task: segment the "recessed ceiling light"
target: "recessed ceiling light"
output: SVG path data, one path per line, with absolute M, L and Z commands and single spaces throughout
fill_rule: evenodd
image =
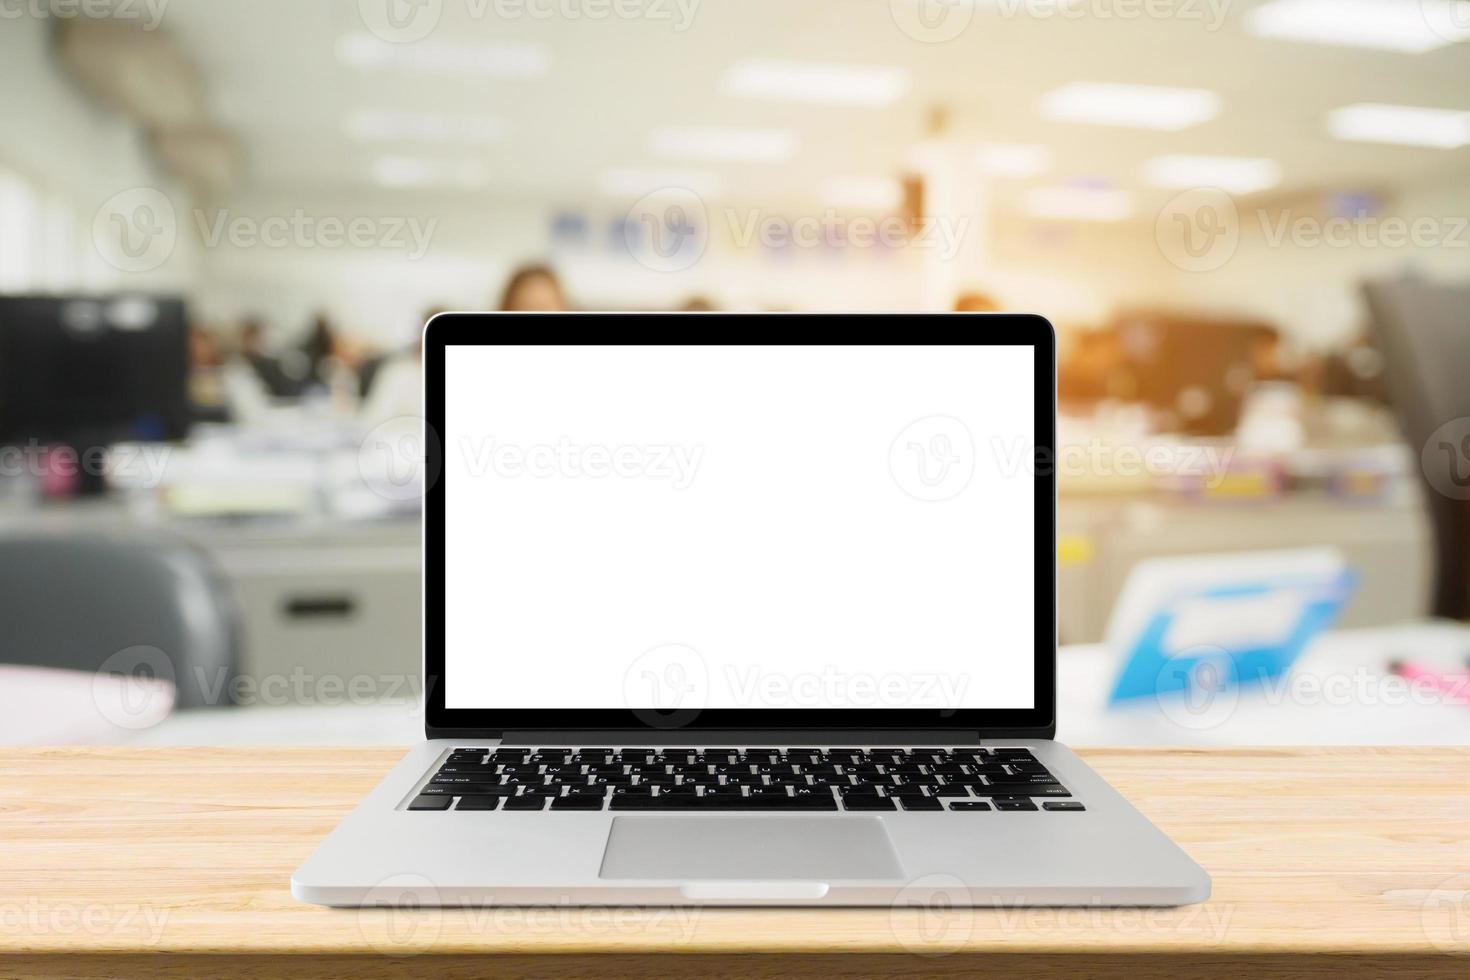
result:
M 1103 222 L 1112 222 L 1126 220 L 1132 213 L 1132 196 L 1122 190 L 1063 186 L 1032 188 L 1023 198 L 1025 211 L 1035 217 L 1056 220 L 1073 220 Z
M 483 164 L 473 161 L 446 163 L 409 157 L 390 156 L 377 159 L 372 166 L 373 179 L 381 186 L 393 188 L 419 188 L 435 186 L 450 186 L 468 188 L 481 186 L 488 182 L 489 174 Z
M 1282 0 L 1274 0 L 1248 12 L 1245 23 L 1248 30 L 1258 36 L 1321 44 L 1420 53 L 1470 38 L 1470 6 L 1460 0 Z
M 651 150 L 658 155 L 682 159 L 776 163 L 788 161 L 795 153 L 797 142 L 793 133 L 783 130 L 770 130 L 712 126 L 696 127 L 666 127 L 655 130 L 650 139 Z
M 886 66 L 782 61 L 755 59 L 737 63 L 725 72 L 720 87 L 724 94 L 737 97 L 831 105 L 879 107 L 890 105 L 908 92 L 910 85 L 909 73 L 903 68 Z
M 684 189 L 702 197 L 718 196 L 723 188 L 723 181 L 713 173 L 629 168 L 611 168 L 601 172 L 596 179 L 599 192 L 612 197 L 637 198 L 662 191 Z
M 496 117 L 404 112 L 388 110 L 365 109 L 352 112 L 344 122 L 344 129 L 351 138 L 363 142 L 388 142 L 395 141 L 439 143 L 489 144 L 502 141 L 506 137 L 507 126 L 504 120 Z
M 1073 83 L 1052 91 L 1042 98 L 1042 114 L 1053 120 L 1163 130 L 1178 130 L 1204 122 L 1214 117 L 1220 107 L 1216 93 L 1201 89 L 1103 83 Z
M 1367 103 L 1360 103 L 1339 108 L 1328 113 L 1327 126 L 1332 137 L 1343 140 L 1441 148 L 1447 149 L 1470 145 L 1470 111 Z
M 1275 161 L 1265 158 L 1218 156 L 1168 155 L 1151 158 L 1145 163 L 1144 178 L 1150 185 L 1166 188 L 1216 188 L 1233 194 L 1245 194 L 1267 189 L 1280 181 L 1280 169 Z
M 390 43 L 367 34 L 351 34 L 338 39 L 335 50 L 340 63 L 361 70 L 397 70 L 430 74 L 475 77 L 530 77 L 544 74 L 549 70 L 551 59 L 547 47 L 535 43 L 505 39 L 489 41 L 451 41 L 425 40 L 400 44 Z
M 1038 176 L 1051 168 L 1052 156 L 1048 148 L 1038 144 L 1015 144 L 993 143 L 983 145 L 977 149 L 975 157 L 976 164 L 983 173 L 993 177 L 1024 178 Z
M 904 191 L 902 183 L 895 178 L 863 176 L 835 176 L 824 179 L 820 184 L 819 191 L 823 203 L 831 207 L 861 210 L 889 211 L 897 209 L 903 203 Z

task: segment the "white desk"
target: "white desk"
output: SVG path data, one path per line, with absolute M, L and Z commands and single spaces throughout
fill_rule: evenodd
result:
M 1440 698 L 1415 699 L 1406 683 L 1386 673 L 1390 659 L 1421 660 L 1452 668 L 1470 652 L 1470 628 L 1446 624 L 1419 624 L 1405 627 L 1346 631 L 1325 635 L 1304 654 L 1287 683 L 1265 692 L 1242 693 L 1196 712 L 1147 700 L 1122 709 L 1109 710 L 1106 701 L 1118 660 L 1098 644 L 1065 648 L 1059 653 L 1058 736 L 1074 746 L 1187 745 L 1470 744 L 1470 706 L 1443 703 Z M 131 735 L 134 744 L 193 745 L 403 745 L 423 737 L 423 715 L 415 701 L 400 698 L 378 703 L 201 710 L 179 713 L 152 729 Z
M 1387 667 L 1392 660 L 1424 662 L 1446 669 L 1464 668 L 1470 651 L 1470 627 L 1447 623 L 1423 623 L 1402 626 L 1340 631 L 1323 635 L 1304 652 L 1288 677 L 1265 687 L 1251 687 L 1186 704 L 1178 698 L 1141 700 L 1111 709 L 1107 703 L 1120 659 L 1100 644 L 1064 647 L 1058 657 L 1058 737 L 1070 744 L 1087 746 L 1198 745 L 1395 745 L 1470 744 L 1470 705 L 1451 703 L 1392 674 Z

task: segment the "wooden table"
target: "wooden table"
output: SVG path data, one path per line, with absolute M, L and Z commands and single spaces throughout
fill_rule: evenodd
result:
M 398 752 L 375 749 L 0 749 L 0 977 L 35 975 L 192 977 L 206 974 L 297 976 L 794 976 L 799 974 L 1096 978 L 1369 976 L 1470 978 L 1470 749 L 1249 749 L 1229 750 L 1091 750 L 1081 754 L 1214 875 L 1214 898 L 1205 905 L 1175 909 L 858 909 L 834 910 L 512 909 L 330 910 L 296 903 L 287 890 L 290 872 L 397 759 Z

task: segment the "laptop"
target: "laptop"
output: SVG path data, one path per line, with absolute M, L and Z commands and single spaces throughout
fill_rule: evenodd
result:
M 950 905 L 1181 905 L 1208 897 L 1209 875 L 1055 737 L 1055 364 L 1053 328 L 1041 317 L 984 315 L 442 314 L 425 328 L 424 663 L 426 735 L 294 873 L 293 895 L 323 905 L 685 905 L 880 906 L 935 897 Z

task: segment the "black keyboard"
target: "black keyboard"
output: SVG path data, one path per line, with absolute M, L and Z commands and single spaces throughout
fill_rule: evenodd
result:
M 455 748 L 407 808 L 416 811 L 468 810 L 757 811 L 933 811 L 966 812 L 1038 810 L 1073 812 L 1085 809 L 1026 748 L 873 748 L 783 749 L 523 748 Z

